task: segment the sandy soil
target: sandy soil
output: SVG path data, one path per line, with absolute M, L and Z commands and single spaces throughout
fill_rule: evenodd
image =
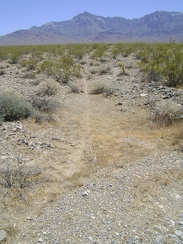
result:
M 21 228 L 22 223 L 29 228 L 29 222 L 24 221 L 29 216 L 33 217 L 38 216 L 52 203 L 55 202 L 63 196 L 67 194 L 73 189 L 77 189 L 90 183 L 95 175 L 100 178 L 107 172 L 108 178 L 111 171 L 111 177 L 118 174 L 118 170 L 124 169 L 126 173 L 137 162 L 163 154 L 168 155 L 175 149 L 172 145 L 183 124 L 180 124 L 173 127 L 159 127 L 150 120 L 151 112 L 149 107 L 141 105 L 143 99 L 140 81 L 141 75 L 134 57 L 131 56 L 123 60 L 127 63 L 132 61 L 132 66 L 128 71 L 128 76 L 118 76 L 119 72 L 118 68 L 113 68 L 112 73 L 100 76 L 94 74 L 91 79 L 87 79 L 89 71 L 88 64 L 89 60 L 86 57 L 87 63 L 84 67 L 84 77 L 76 82 L 77 86 L 80 87 L 81 93 L 71 93 L 68 88 L 62 87 L 62 90 L 57 97 L 61 102 L 61 106 L 55 114 L 55 121 L 51 122 L 35 123 L 35 120 L 29 119 L 21 122 L 24 133 L 17 132 L 17 134 L 12 136 L 15 140 L 25 138 L 29 141 L 29 145 L 37 143 L 47 143 L 51 147 L 35 147 L 15 144 L 11 145 L 11 137 L 7 137 L 6 144 L 3 138 L 3 144 L 1 148 L 1 154 L 5 156 L 7 151 L 10 147 L 16 158 L 19 154 L 31 166 L 35 166 L 41 168 L 41 174 L 32 185 L 23 192 L 25 200 L 11 192 L 3 199 L 1 199 L 1 213 L 0 228 L 5 229 L 10 237 L 14 238 Z M 114 91 L 113 95 L 108 96 L 91 94 L 92 86 L 97 82 L 103 81 L 110 87 L 115 87 L 120 87 L 118 80 L 121 77 L 123 84 L 120 91 L 124 94 L 133 90 L 131 94 L 122 96 L 120 95 L 119 90 Z M 141 189 L 147 188 L 145 191 L 150 188 L 147 183 L 143 183 L 142 178 L 136 179 L 134 184 L 137 190 L 137 194 L 141 195 Z M 16 67 L 9 67 L 13 73 L 15 90 L 21 86 L 22 80 L 15 75 L 16 71 Z M 9 85 L 9 72 L 7 69 L 7 76 L 2 77 L 2 86 L 6 89 Z M 161 176 L 162 182 L 173 174 L 177 178 L 177 172 L 165 172 Z M 148 172 L 150 180 L 148 182 L 154 182 L 154 177 L 153 172 Z M 181 186 L 179 181 L 177 187 L 180 193 Z M 179 169 L 181 174 L 181 163 L 179 157 Z M 131 89 L 136 84 L 136 90 Z M 132 99 L 135 94 L 136 99 Z M 180 155 L 182 152 L 176 152 Z M 134 188 L 130 189 L 134 192 Z

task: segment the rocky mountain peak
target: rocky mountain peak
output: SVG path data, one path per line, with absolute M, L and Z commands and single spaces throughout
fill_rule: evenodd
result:
M 178 42 L 183 42 L 183 13 L 179 12 L 174 12 L 158 11 L 148 14 L 141 18 L 132 19 L 126 19 L 122 17 L 107 17 L 97 16 L 86 11 L 74 17 L 70 20 L 58 22 L 53 22 L 47 23 L 39 27 L 34 26 L 28 30 L 21 32 L 11 33 L 8 35 L 0 37 L 0 45 L 33 44 L 49 44 L 71 42 L 69 43 L 78 42 L 124 42 L 132 41 L 155 42 L 168 42 L 171 38 Z

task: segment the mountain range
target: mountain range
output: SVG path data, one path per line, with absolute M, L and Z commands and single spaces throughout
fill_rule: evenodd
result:
M 155 12 L 144 16 L 144 17 L 132 19 L 126 19 L 122 17 L 105 17 L 99 16 L 86 12 L 79 14 L 70 20 L 58 22 L 51 22 L 38 27 L 34 26 L 27 30 L 19 30 L 9 34 L 0 37 L 0 45 L 22 45 L 39 44 L 74 43 L 99 42 L 133 42 L 137 41 L 144 42 L 167 42 L 174 39 L 177 42 L 183 42 L 183 12 L 175 12 L 157 11 Z

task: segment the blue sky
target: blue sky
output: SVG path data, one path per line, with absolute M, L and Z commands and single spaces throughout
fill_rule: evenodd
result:
M 40 26 L 43 24 L 53 21 L 62 21 L 70 19 L 75 16 L 85 11 L 89 12 L 96 15 L 100 15 L 106 17 L 112 17 L 116 16 L 130 19 L 134 18 L 138 18 L 155 11 L 170 11 L 183 12 L 183 0 L 0 0 L 0 36 L 7 34 L 20 29 L 28 29 L 35 25 L 36 26 Z

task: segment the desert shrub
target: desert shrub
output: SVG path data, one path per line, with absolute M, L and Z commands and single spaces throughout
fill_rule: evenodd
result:
M 79 63 L 82 65 L 84 65 L 88 63 L 84 60 L 81 60 Z
M 79 89 L 78 85 L 74 84 L 76 83 L 70 82 L 69 81 L 68 85 L 70 88 L 72 93 L 80 93 L 80 89 Z
M 147 45 L 143 48 L 137 52 L 136 56 L 142 61 L 143 70 L 144 70 L 148 80 L 161 81 L 162 81 L 168 86 L 175 87 L 178 85 L 182 85 L 183 83 L 183 45 L 179 44 L 174 44 L 170 43 L 172 44 L 155 44 Z
M 28 83 L 34 86 L 38 86 L 41 82 L 41 80 L 37 79 L 33 80 L 32 80 Z
M 0 53 L 0 60 L 7 60 L 8 58 L 8 53 L 3 46 L 2 48 L 1 46 Z
M 6 73 L 5 70 L 0 70 L 0 76 L 5 74 Z
M 175 121 L 179 120 L 183 114 L 182 109 L 180 104 L 178 104 L 172 100 L 163 100 L 159 102 L 158 102 L 155 107 L 153 117 L 152 117 L 154 122 L 156 122 L 161 125 L 169 125 L 173 123 Z
M 114 44 L 112 47 L 112 56 L 115 60 L 116 59 L 118 55 L 122 55 L 124 57 L 128 57 L 132 52 L 136 50 L 137 46 L 136 48 L 135 44 L 129 44 L 121 43 L 117 43 L 118 44 Z
M 52 111 L 51 113 L 48 113 L 37 111 L 34 113 L 35 122 L 37 123 L 41 123 L 46 121 L 47 122 L 51 122 L 55 121 Z
M 89 63 L 90 66 L 93 66 L 94 65 L 94 61 L 92 59 Z
M 49 80 L 45 81 L 42 81 L 38 86 L 38 90 L 37 88 L 36 94 L 40 96 L 52 96 L 57 94 L 60 88 L 59 84 L 53 80 Z
M 36 76 L 36 74 L 32 72 L 27 72 L 29 73 L 25 73 L 25 74 L 21 76 L 21 78 L 26 79 L 34 79 Z
M 6 121 L 10 121 L 22 119 L 26 118 L 32 115 L 33 111 L 33 109 L 30 103 L 24 99 L 12 93 L 0 93 L 0 116 Z
M 4 119 L 2 115 L 0 115 L 0 127 L 3 123 Z
M 75 58 L 79 60 L 83 59 L 82 58 L 86 53 L 86 45 L 84 44 L 70 44 L 72 45 L 67 45 L 68 50 L 70 55 L 71 55 Z
M 31 187 L 31 185 L 37 183 L 38 181 L 38 177 L 41 173 L 41 169 L 37 167 L 28 166 L 25 162 L 19 160 L 15 161 L 10 160 L 6 162 L 1 162 L 0 167 L 0 184 L 2 191 L 4 194 L 1 193 L 2 198 L 5 199 L 5 198 L 9 193 L 9 197 L 13 197 L 14 200 L 16 196 L 26 202 L 25 203 L 29 205 L 25 195 L 24 196 L 25 188 Z
M 22 189 L 26 187 L 32 183 L 32 178 L 37 175 L 40 174 L 40 168 L 38 171 L 38 168 L 32 168 L 28 167 L 25 163 L 17 161 L 18 162 L 13 163 L 9 162 L 5 162 L 1 163 L 0 168 L 0 185 L 6 188 L 11 188 Z
M 109 95 L 111 94 L 111 90 L 105 83 L 101 82 L 95 82 L 92 86 L 90 94 L 105 94 Z
M 60 107 L 60 103 L 55 99 L 51 98 L 52 97 L 42 96 L 35 95 L 31 97 L 31 101 L 32 105 L 35 109 L 37 109 L 42 112 L 49 113 L 51 113 L 58 109 Z
M 10 55 L 9 62 L 11 64 L 17 64 L 20 58 L 20 53 L 16 52 L 18 53 L 13 53 Z
M 101 68 L 99 70 L 99 75 L 102 75 L 110 73 L 111 69 L 109 66 L 101 66 Z
M 120 68 L 120 74 L 118 75 L 128 75 L 127 71 L 126 73 L 126 68 L 125 63 L 121 62 L 119 62 L 118 65 Z
M 110 44 L 106 44 L 96 43 L 97 44 L 93 44 L 93 46 L 94 50 L 91 56 L 93 58 L 102 58 L 105 54 L 106 50 L 108 49 Z
M 20 65 L 23 67 L 26 67 L 27 71 L 34 70 L 37 68 L 38 60 L 38 59 L 34 57 L 31 57 L 27 59 L 23 59 L 20 61 Z
M 45 73 L 49 76 L 53 77 L 56 80 L 63 83 L 67 83 L 70 79 L 72 77 L 74 77 L 81 78 L 80 65 L 75 62 L 72 58 L 65 55 L 63 55 L 60 59 L 56 60 L 50 60 L 52 61 L 45 60 L 40 66 L 40 70 Z
M 102 70 L 104 70 L 100 67 L 93 67 L 89 69 L 89 72 L 94 75 L 97 74 L 102 74 Z

